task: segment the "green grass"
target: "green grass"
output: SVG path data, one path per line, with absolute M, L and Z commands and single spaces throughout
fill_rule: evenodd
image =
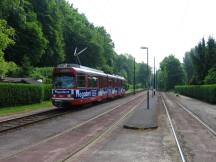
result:
M 0 108 L 0 116 L 4 116 L 12 114 L 24 112 L 34 110 L 46 108 L 51 107 L 52 105 L 51 101 L 45 101 L 37 104 L 33 104 L 21 106 L 8 107 L 4 107 Z
M 129 89 L 125 92 L 128 93 L 130 93 L 134 91 L 133 89 Z M 136 93 L 138 91 L 145 90 L 143 88 L 140 88 L 136 89 Z

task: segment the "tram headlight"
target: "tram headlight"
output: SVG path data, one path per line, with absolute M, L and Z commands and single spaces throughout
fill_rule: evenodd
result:
M 69 98 L 73 97 L 69 94 L 66 96 Z

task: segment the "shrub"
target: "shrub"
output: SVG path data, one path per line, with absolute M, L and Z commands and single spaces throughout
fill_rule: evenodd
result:
M 44 99 L 42 100 L 49 100 L 51 97 L 51 93 L 52 85 L 50 84 L 45 84 L 43 85 L 44 95 Z
M 42 86 L 25 84 L 21 84 L 1 83 L 0 86 L 0 107 L 7 106 L 11 106 L 22 105 L 27 104 L 38 103 L 42 101 L 44 97 L 44 93 L 43 88 Z
M 44 83 L 49 83 L 49 85 L 52 81 L 52 76 L 53 68 L 51 67 L 43 67 L 39 68 L 33 68 L 35 69 L 31 71 L 30 76 L 36 79 L 42 79 Z
M 184 95 L 195 98 L 208 102 L 212 103 L 216 103 L 216 84 L 211 84 L 213 85 L 199 85 L 183 86 L 175 86 L 175 88 L 176 92 L 177 92 Z
M 23 84 L 5 83 L 0 83 L 0 107 L 13 106 L 20 105 L 24 105 L 36 103 L 39 103 L 44 100 L 48 100 L 50 99 L 51 89 L 51 85 L 37 85 Z

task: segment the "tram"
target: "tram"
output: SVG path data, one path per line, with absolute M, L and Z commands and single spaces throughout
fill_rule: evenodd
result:
M 59 107 L 64 107 L 72 105 L 80 105 L 92 102 L 105 100 L 106 99 L 125 95 L 125 89 L 124 85 L 126 81 L 124 77 L 116 75 L 107 74 L 102 71 L 87 67 L 75 64 L 61 64 L 54 68 L 53 73 L 53 79 L 52 98 L 52 102 L 54 106 Z

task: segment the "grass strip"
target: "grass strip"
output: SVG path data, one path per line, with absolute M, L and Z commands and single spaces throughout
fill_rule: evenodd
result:
M 0 108 L 0 116 L 4 116 L 13 114 L 18 113 L 20 113 L 34 110 L 46 108 L 51 107 L 52 105 L 51 101 L 43 101 L 43 102 L 35 104 L 31 104 L 22 106 L 4 107 Z

